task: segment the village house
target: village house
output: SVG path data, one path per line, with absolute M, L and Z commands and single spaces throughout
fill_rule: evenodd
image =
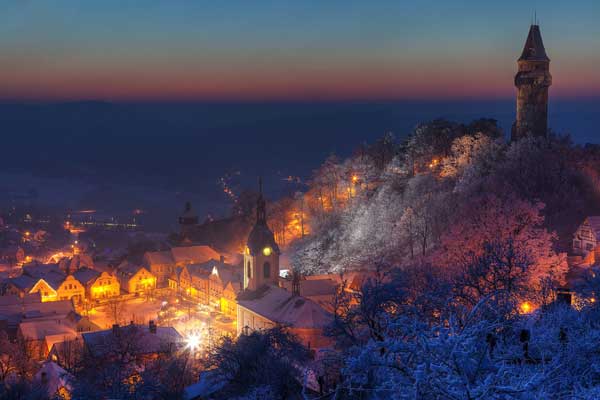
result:
M 106 271 L 101 272 L 87 268 L 81 268 L 72 275 L 85 287 L 85 297 L 91 301 L 95 300 L 104 299 L 120 295 L 120 286 L 119 281 L 116 276 Z
M 309 348 L 320 348 L 329 346 L 332 341 L 323 334 L 323 329 L 332 322 L 333 316 L 322 307 L 308 298 L 275 286 L 266 286 L 256 291 L 242 292 L 237 299 L 237 333 L 242 334 L 254 330 L 268 329 L 278 325 L 287 327 Z
M 191 298 L 198 301 L 203 304 L 209 304 L 209 286 L 212 261 L 198 264 L 192 264 L 181 267 L 176 267 L 175 272 L 169 279 L 169 287 L 176 290 L 180 294 Z
M 175 289 L 180 293 L 204 304 L 209 305 L 216 309 L 226 312 L 231 315 L 235 315 L 235 298 L 242 288 L 242 267 L 233 265 L 224 262 L 224 258 L 221 256 L 219 260 L 212 259 L 200 264 L 192 264 L 181 267 L 177 267 L 174 274 L 169 279 L 169 287 Z
M 233 318 L 237 318 L 237 297 L 241 292 L 241 282 L 235 282 L 229 281 L 226 285 L 222 292 L 220 303 L 220 310 L 225 314 Z
M 116 274 L 119 280 L 121 288 L 126 292 L 132 294 L 139 294 L 148 293 L 155 289 L 156 289 L 156 277 L 143 266 L 134 264 L 124 261 L 117 269 Z
M 297 282 L 300 297 L 301 296 L 306 297 L 319 305 L 327 311 L 333 312 L 333 302 L 338 289 L 342 283 L 339 275 L 333 274 L 329 274 L 325 275 L 300 276 Z M 281 277 L 280 281 L 280 286 L 290 292 L 294 290 L 294 280 L 290 277 L 286 279 Z
M 23 276 L 28 276 L 35 279 L 37 281 L 30 290 L 29 293 L 39 293 L 43 302 L 59 300 L 58 289 L 63 281 L 65 280 L 65 275 L 61 270 L 57 264 L 39 264 L 35 263 L 23 267 L 22 272 Z
M 593 252 L 598 248 L 598 244 L 600 240 L 600 216 L 588 216 L 578 228 L 573 235 L 573 254 L 584 257 Z
M 0 249 L 0 264 L 4 264 L 9 267 L 18 266 L 22 265 L 26 260 L 26 256 L 23 247 L 15 245 Z
M 188 246 L 184 247 L 174 247 L 167 251 L 151 252 L 144 253 L 144 266 L 157 277 L 157 287 L 164 287 L 168 285 L 168 280 L 174 273 L 177 267 L 182 267 L 187 265 L 203 263 L 211 259 L 219 259 L 221 255 L 208 246 Z
M 98 331 L 99 327 L 91 322 L 88 318 L 81 316 L 73 311 L 69 311 L 66 315 L 44 318 L 40 317 L 32 319 L 24 319 L 19 325 L 17 333 L 17 338 L 21 340 L 26 344 L 28 351 L 32 358 L 40 360 L 47 358 L 52 348 L 60 343 L 74 340 L 79 337 L 82 332 Z
M 210 303 L 209 290 L 210 265 L 206 262 L 201 264 L 194 264 L 185 266 L 180 276 L 182 284 L 185 284 L 189 275 L 189 289 L 185 290 L 185 293 L 196 299 L 202 303 L 207 305 Z
M 209 282 L 208 286 L 209 292 L 209 303 L 221 311 L 231 315 L 235 315 L 236 303 L 237 294 L 241 292 L 243 284 L 242 271 L 241 267 L 214 261 L 209 278 Z
M 49 319 L 58 319 L 65 318 L 70 314 L 75 312 L 74 307 L 71 301 L 41 302 L 39 295 L 29 295 L 23 298 L 15 296 L 8 296 L 0 297 L 0 330 L 6 331 L 12 339 L 15 337 L 19 326 L 23 321 L 29 321 Z
M 38 360 L 42 360 L 47 357 L 52 345 L 59 341 L 73 340 L 78 335 L 72 324 L 66 323 L 66 319 L 44 319 L 40 320 L 22 322 L 19 326 L 17 334 L 18 339 L 25 343 L 28 354 L 32 359 Z
M 33 379 L 33 384 L 41 389 L 46 397 L 49 399 L 62 399 L 66 400 L 71 398 L 72 384 L 74 377 L 54 362 L 49 361 L 44 363 L 35 375 Z
M 57 298 L 60 300 L 72 300 L 76 303 L 82 302 L 85 298 L 85 288 L 82 283 L 77 280 L 73 275 L 67 275 L 65 279 L 61 282 L 57 289 Z
M 36 283 L 37 281 L 36 279 L 26 275 L 22 275 L 12 278 L 8 278 L 4 280 L 1 284 L 0 293 L 1 291 L 2 296 L 17 296 L 22 298 L 29 295 L 30 291 Z
M 148 325 L 140 325 L 132 324 L 123 326 L 115 325 L 109 329 L 86 333 L 82 334 L 84 351 L 92 357 L 99 358 L 109 359 L 116 353 L 120 351 L 126 351 L 133 356 L 140 356 L 144 358 L 152 359 L 162 353 L 169 353 L 177 349 L 182 343 L 183 337 L 172 327 L 164 327 L 158 326 L 151 320 Z

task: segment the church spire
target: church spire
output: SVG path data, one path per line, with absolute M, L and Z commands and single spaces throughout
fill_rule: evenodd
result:
M 257 202 L 257 219 L 256 223 L 258 224 L 262 224 L 266 225 L 266 206 L 265 201 L 263 197 L 262 181 L 262 177 L 259 177 L 259 196 Z

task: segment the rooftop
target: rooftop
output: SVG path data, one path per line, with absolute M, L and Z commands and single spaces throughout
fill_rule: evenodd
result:
M 522 53 L 518 61 L 526 60 L 531 61 L 550 61 L 546 53 L 543 42 L 540 30 L 539 25 L 531 25 L 528 36 L 526 40 L 524 48 Z
M 120 344 L 127 343 L 130 345 L 129 350 L 137 354 L 147 354 L 165 351 L 173 345 L 179 343 L 182 339 L 181 335 L 172 327 L 156 327 L 156 333 L 152 333 L 148 325 L 135 325 L 118 326 L 106 330 L 84 333 L 82 335 L 85 345 L 94 356 L 98 356 L 119 350 Z
M 272 286 L 266 286 L 256 291 L 251 291 L 242 292 L 238 297 L 238 304 L 251 311 L 272 321 L 296 328 L 322 328 L 329 324 L 332 319 L 332 315 L 312 300 L 302 296 L 296 296 L 287 290 Z

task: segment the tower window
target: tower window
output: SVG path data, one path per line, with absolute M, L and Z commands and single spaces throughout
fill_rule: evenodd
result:
M 252 277 L 251 270 L 251 264 L 249 261 L 247 264 L 247 277 L 250 279 Z
M 270 264 L 269 262 L 265 262 L 263 266 L 264 279 L 265 278 L 270 278 Z

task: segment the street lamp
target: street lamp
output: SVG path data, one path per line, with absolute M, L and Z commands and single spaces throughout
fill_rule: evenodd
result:
M 195 353 L 200 347 L 201 340 L 199 335 L 194 333 L 195 334 L 190 334 L 186 339 L 186 347 Z

